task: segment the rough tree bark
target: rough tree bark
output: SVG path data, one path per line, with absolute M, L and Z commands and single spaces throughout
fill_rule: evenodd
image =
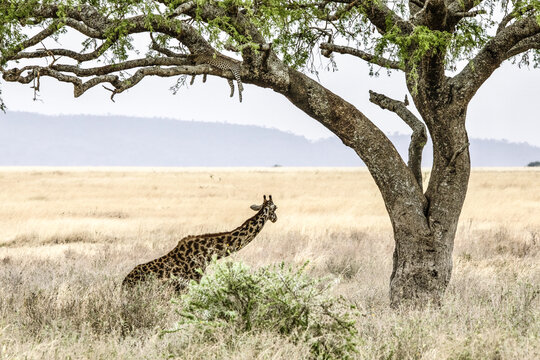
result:
M 398 101 L 374 92 L 370 92 L 370 100 L 382 108 L 395 112 L 413 129 L 407 165 L 402 159 L 389 139 L 358 109 L 311 78 L 284 63 L 241 9 L 221 7 L 210 1 L 197 9 L 193 1 L 185 1 L 168 15 L 155 14 L 149 18 L 137 14 L 128 19 L 128 34 L 148 32 L 176 39 L 187 49 L 185 53 L 177 53 L 161 46 L 152 37 L 152 48 L 159 55 L 123 61 L 113 65 L 82 67 L 87 62 L 99 58 L 116 40 L 108 35 L 117 24 L 86 4 L 61 10 L 53 4 L 35 6 L 19 19 L 22 23 L 24 17 L 38 21 L 53 19 L 51 24 L 10 52 L 4 52 L 0 68 L 4 80 L 34 85 L 37 91 L 40 77 L 49 77 L 74 84 L 74 96 L 80 96 L 89 89 L 102 83 L 111 86 L 112 97 L 136 85 L 146 76 L 212 75 L 235 80 L 227 66 L 218 67 L 197 62 L 198 56 L 217 52 L 188 21 L 179 21 L 177 17 L 199 18 L 207 22 L 226 17 L 231 25 L 222 31 L 233 29 L 259 45 L 259 52 L 248 46 L 236 51 L 242 56 L 242 62 L 235 62 L 243 82 L 274 90 L 334 133 L 363 160 L 380 190 L 393 227 L 395 247 L 390 285 L 391 306 L 439 304 L 451 277 L 453 244 L 459 217 L 465 198 L 470 171 L 469 146 L 465 123 L 467 107 L 477 90 L 503 61 L 524 51 L 540 48 L 540 27 L 533 12 L 527 17 L 511 11 L 501 22 L 495 36 L 487 42 L 463 70 L 452 78 L 445 75 L 445 48 L 426 51 L 419 59 L 399 61 L 384 58 L 357 49 L 328 42 L 320 44 L 323 55 L 330 56 L 333 52 L 352 55 L 376 65 L 405 72 L 412 99 L 423 121 L 407 109 L 408 101 Z M 333 3 L 344 6 L 326 18 L 332 21 L 358 6 L 379 33 L 384 35 L 389 28 L 397 29 L 404 37 L 421 27 L 452 34 L 461 19 L 483 13 L 472 10 L 478 2 L 470 0 L 420 0 L 410 1 L 410 19 L 404 20 L 381 2 L 367 0 L 325 1 L 322 6 Z M 81 53 L 65 49 L 31 49 L 56 32 L 60 20 L 66 27 L 74 29 L 92 39 L 104 40 L 93 52 Z M 433 165 L 427 189 L 424 194 L 421 166 L 422 149 L 427 140 L 426 127 L 432 139 L 434 151 Z M 13 61 L 52 58 L 48 65 L 26 65 L 21 67 Z M 136 71 L 125 79 L 114 73 L 126 70 Z M 420 44 L 412 40 L 407 51 L 413 54 Z M 79 65 L 60 62 L 61 57 L 77 61 Z M 3 6 L 10 6 L 11 1 L 2 1 Z M 158 1 L 168 5 L 169 1 Z

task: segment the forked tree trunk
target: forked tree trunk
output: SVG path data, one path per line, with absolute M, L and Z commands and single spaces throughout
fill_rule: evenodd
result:
M 465 199 L 470 171 L 470 164 L 467 135 L 465 129 L 465 106 L 453 104 L 435 112 L 419 111 L 425 114 L 424 118 L 433 139 L 434 153 L 434 160 L 428 188 L 426 192 L 427 205 L 424 210 L 425 222 L 418 216 L 408 221 L 398 221 L 390 214 L 394 229 L 395 247 L 393 259 L 393 269 L 390 281 L 390 301 L 394 308 L 408 303 L 422 307 L 429 303 L 436 305 L 440 303 L 451 277 L 453 265 L 452 254 L 458 221 Z M 421 209 L 411 207 L 402 211 L 418 213 Z
M 457 223 L 466 193 L 470 167 L 467 144 L 467 136 L 464 125 L 465 111 L 458 106 L 446 104 L 447 94 L 414 99 L 430 132 L 434 145 L 434 163 L 428 188 L 425 194 L 414 173 L 403 160 L 389 139 L 364 115 L 357 108 L 300 72 L 287 68 L 272 55 L 268 59 L 269 70 L 263 78 L 253 72 L 246 75 L 246 80 L 257 85 L 269 87 L 284 95 L 296 106 L 325 126 L 356 152 L 366 165 L 381 192 L 394 229 L 395 244 L 394 263 L 390 286 L 390 299 L 393 307 L 407 306 L 422 307 L 429 303 L 439 304 L 449 282 L 452 270 L 452 252 Z

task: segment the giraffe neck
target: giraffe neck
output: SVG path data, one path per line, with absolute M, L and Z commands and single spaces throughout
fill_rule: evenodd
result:
M 208 255 L 215 254 L 220 258 L 241 249 L 254 239 L 261 230 L 268 219 L 269 209 L 263 208 L 255 215 L 247 220 L 240 226 L 229 232 L 186 237 L 171 252 L 180 254 L 182 258 L 187 247 L 194 246 L 196 252 L 200 251 L 204 252 Z M 197 238 L 206 240 L 203 245 L 196 244 Z M 188 246 L 185 242 L 192 244 Z M 204 246 L 201 248 L 198 246 Z
M 261 231 L 265 224 L 268 219 L 268 209 L 263 208 L 255 215 L 247 220 L 239 227 L 232 231 L 232 235 L 238 232 L 239 235 L 235 239 L 233 236 L 233 241 L 238 241 L 240 248 L 246 245 Z

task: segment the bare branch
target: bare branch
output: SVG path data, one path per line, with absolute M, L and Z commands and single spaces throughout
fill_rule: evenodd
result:
M 106 83 L 110 84 L 115 88 L 113 96 L 126 90 L 134 86 L 147 76 L 171 77 L 181 75 L 199 75 L 209 73 L 215 75 L 222 75 L 217 71 L 213 70 L 209 65 L 187 65 L 163 68 L 158 66 L 152 66 L 139 69 L 131 76 L 121 81 L 118 75 L 106 74 L 104 67 L 92 69 L 81 69 L 77 71 L 75 66 L 63 65 L 55 65 L 52 67 L 28 66 L 20 69 L 0 70 L 3 74 L 3 79 L 7 81 L 27 84 L 31 82 L 39 76 L 45 76 L 57 79 L 58 81 L 72 83 L 74 86 L 74 96 L 78 97 L 91 88 L 99 84 Z M 84 82 L 79 78 L 80 74 L 87 74 L 91 72 L 98 74 L 89 80 Z M 67 75 L 59 70 L 70 70 L 78 76 Z
M 409 148 L 408 157 L 408 167 L 411 170 L 419 185 L 422 189 L 422 177 L 421 166 L 422 152 L 427 140 L 427 134 L 425 126 L 413 113 L 406 108 L 408 101 L 406 96 L 404 102 L 392 99 L 382 94 L 370 91 L 370 101 L 383 109 L 389 110 L 397 114 L 413 131 Z
M 48 37 L 54 34 L 57 30 L 58 23 L 54 20 L 53 23 L 43 30 L 34 36 L 24 41 L 20 46 L 20 48 L 25 49 L 33 46 L 41 42 Z M 16 58 L 16 52 L 7 56 L 1 60 L 8 61 Z
M 323 55 L 328 56 L 333 52 L 337 52 L 343 54 L 347 54 L 355 56 L 373 64 L 381 66 L 388 68 L 400 70 L 405 70 L 398 62 L 387 59 L 383 57 L 374 55 L 351 47 L 337 45 L 330 43 L 321 43 L 320 48 L 326 51 Z
M 196 2 L 194 1 L 189 1 L 178 6 L 169 16 L 169 18 L 177 17 L 195 8 L 196 6 Z
M 48 66 L 52 69 L 64 72 L 69 72 L 81 77 L 85 77 L 115 73 L 141 67 L 162 66 L 172 66 L 191 65 L 187 60 L 187 55 L 184 59 L 178 58 L 168 58 L 164 57 L 148 58 L 142 58 L 98 67 L 86 68 L 82 68 L 78 66 L 68 65 L 56 65 Z
M 70 58 L 75 60 L 78 62 L 84 62 L 96 59 L 104 53 L 113 43 L 109 41 L 106 41 L 92 52 L 90 53 L 80 53 L 67 49 L 39 49 L 35 51 L 29 52 L 20 52 L 16 55 L 11 58 L 15 60 L 21 59 L 42 58 L 52 56 L 62 56 Z
M 152 43 L 150 48 L 166 56 L 173 57 L 183 57 L 187 55 L 183 54 L 179 54 L 172 51 L 159 45 L 154 38 L 152 33 L 150 33 L 150 36 Z
M 478 15 L 486 14 L 487 12 L 484 10 L 474 10 L 476 11 L 462 12 L 458 12 L 454 13 L 454 15 L 461 18 L 474 17 Z

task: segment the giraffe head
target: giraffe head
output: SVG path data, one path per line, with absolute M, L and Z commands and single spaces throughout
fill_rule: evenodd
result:
M 277 216 L 275 212 L 277 208 L 277 207 L 273 202 L 271 194 L 267 200 L 266 195 L 264 195 L 263 198 L 263 204 L 261 205 L 251 205 L 251 209 L 255 211 L 259 211 L 262 209 L 263 212 L 267 214 L 267 218 L 271 221 L 275 223 L 277 220 Z

